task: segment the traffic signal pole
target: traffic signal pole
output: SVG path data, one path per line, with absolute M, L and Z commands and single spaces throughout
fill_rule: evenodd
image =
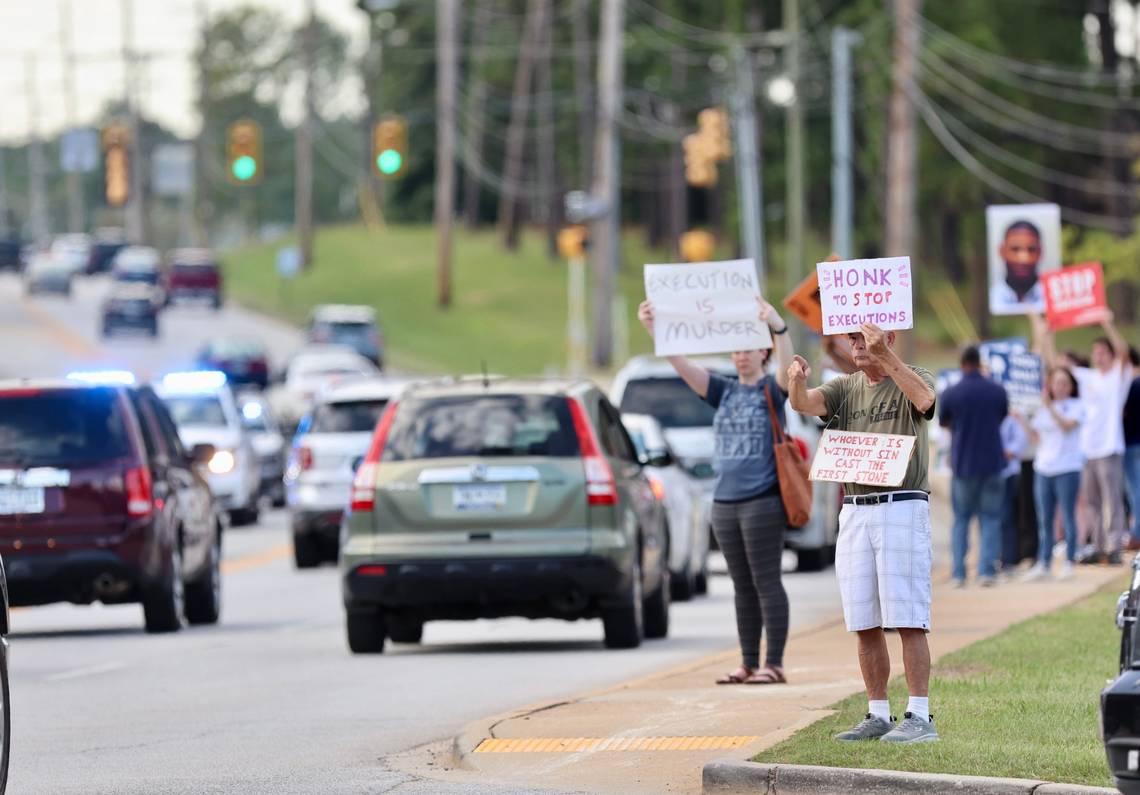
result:
M 853 255 L 853 163 L 851 95 L 852 48 L 862 40 L 859 33 L 843 28 L 835 28 L 832 33 L 832 249 L 843 259 L 850 259 Z
M 295 169 L 294 200 L 295 224 L 301 258 L 302 268 L 307 269 L 312 265 L 313 253 L 312 197 L 313 177 L 313 155 L 312 151 L 314 100 L 315 40 L 315 17 L 314 0 L 307 0 L 307 19 L 302 38 L 304 73 L 304 106 L 303 117 L 296 134 L 295 143 Z
M 455 217 L 455 201 L 456 91 L 458 80 L 458 58 L 459 0 L 437 0 L 437 84 L 436 169 L 434 223 L 437 240 L 437 303 L 440 308 L 449 308 L 452 299 L 453 231 Z
M 761 154 L 757 147 L 757 128 L 751 55 L 743 48 L 738 48 L 734 50 L 735 72 L 735 81 L 732 89 L 731 110 L 736 142 L 735 164 L 740 213 L 740 224 L 743 248 L 746 257 L 754 261 L 758 277 L 758 282 L 764 290 L 765 276 L 762 200 L 760 173 L 762 166 Z
M 137 62 L 133 47 L 133 9 L 132 0 L 121 0 L 122 41 L 125 76 L 125 102 L 127 109 L 130 129 L 128 146 L 130 151 L 129 168 L 130 191 L 125 210 L 125 230 L 128 241 L 137 244 L 144 244 L 146 236 L 143 187 L 143 165 L 140 122 L 135 92 Z
M 59 13 L 65 112 L 65 128 L 70 131 L 75 129 L 76 114 L 75 74 L 74 76 L 75 61 L 71 33 L 71 5 L 69 0 L 60 0 Z M 83 197 L 81 172 L 72 169 L 66 176 L 68 203 L 68 223 L 69 231 L 77 233 L 85 231 L 85 210 Z
M 34 242 L 43 244 L 49 234 L 47 212 L 43 155 L 39 133 L 39 115 L 35 55 L 28 55 L 25 62 L 29 138 L 28 151 L 29 174 L 30 232 Z

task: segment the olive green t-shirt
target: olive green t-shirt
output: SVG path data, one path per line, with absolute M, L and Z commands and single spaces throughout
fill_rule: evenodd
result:
M 828 428 L 849 431 L 908 435 L 918 437 L 904 479 L 898 487 L 887 487 L 848 483 L 844 487 L 846 494 L 856 495 L 895 490 L 921 490 L 929 493 L 928 469 L 929 459 L 927 421 L 934 417 L 935 409 L 934 405 L 925 413 L 919 411 L 892 379 L 886 378 L 875 386 L 870 385 L 865 374 L 861 371 L 833 379 L 819 388 L 826 402 L 827 414 L 824 419 Z M 912 370 L 934 391 L 935 387 L 933 376 L 925 369 L 912 366 Z

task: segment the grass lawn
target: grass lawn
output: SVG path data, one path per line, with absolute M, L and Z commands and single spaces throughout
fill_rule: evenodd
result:
M 942 740 L 935 744 L 901 747 L 875 743 L 839 743 L 831 736 L 857 723 L 866 711 L 866 697 L 859 693 L 832 706 L 838 713 L 816 723 L 754 758 L 759 762 L 867 768 L 1021 778 L 1111 787 L 1103 746 L 1097 735 L 1099 692 L 1116 673 L 1119 634 L 1112 619 L 1116 597 L 1127 583 L 1123 580 L 1071 606 L 1018 624 L 996 637 L 980 641 L 944 658 L 935 666 L 932 678 L 932 707 Z M 907 699 L 905 684 L 901 677 L 890 684 L 891 707 L 901 710 Z

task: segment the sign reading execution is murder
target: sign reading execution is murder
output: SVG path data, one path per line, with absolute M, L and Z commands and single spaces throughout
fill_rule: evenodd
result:
M 681 264 L 650 264 L 645 266 L 644 275 L 647 299 L 653 303 L 655 352 L 659 356 L 700 354 L 772 348 L 772 341 L 767 325 L 759 320 L 756 298 L 761 294 L 753 260 L 734 260 L 719 262 Z
M 885 330 L 907 329 L 913 327 L 912 275 L 909 257 L 888 258 L 823 262 L 817 264 L 824 335 L 859 332 L 862 323 L 871 323 Z
M 905 435 L 841 431 L 833 429 L 825 429 L 820 439 L 809 475 L 812 480 L 894 487 L 902 484 L 915 443 L 915 437 Z

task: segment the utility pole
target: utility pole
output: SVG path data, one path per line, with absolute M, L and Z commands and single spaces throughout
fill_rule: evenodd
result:
M 580 152 L 581 185 L 583 189 L 590 185 L 593 173 L 593 161 L 592 140 L 594 136 L 594 116 L 593 87 L 591 81 L 591 41 L 589 21 L 590 7 L 593 0 L 575 0 L 571 21 L 574 56 L 574 87 L 578 108 L 578 123 Z
M 44 165 L 39 130 L 39 115 L 36 70 L 37 64 L 35 55 L 27 55 L 25 64 L 26 86 L 29 138 L 28 149 L 29 171 L 29 193 L 30 207 L 29 216 L 31 237 L 35 243 L 44 243 L 49 235 L 44 177 Z
M 735 77 L 731 97 L 731 113 L 735 136 L 735 161 L 742 244 L 745 256 L 754 261 L 762 291 L 766 292 L 765 274 L 762 190 L 760 179 L 762 164 L 761 154 L 757 147 L 757 127 L 752 57 L 743 47 L 734 49 Z
M 851 105 L 851 85 L 852 47 L 862 42 L 862 36 L 858 33 L 845 28 L 834 28 L 832 34 L 832 249 L 842 259 L 851 259 L 853 255 L 853 169 L 854 165 Z
M 493 20 L 489 8 L 489 0 L 477 0 L 474 9 L 467 84 L 468 96 L 464 119 L 466 159 L 467 165 L 464 181 L 463 212 L 467 229 L 473 230 L 478 226 L 480 200 L 482 188 L 476 164 L 483 159 L 484 129 L 487 117 L 486 110 L 487 87 L 485 47 Z
M 4 237 L 8 237 L 10 233 L 8 206 L 7 183 L 5 157 L 5 151 L 3 146 L 0 146 L 0 236 Z
M 794 89 L 793 99 L 787 109 L 785 119 L 788 153 L 786 165 L 787 172 L 786 223 L 787 245 L 786 286 L 789 293 L 802 279 L 804 264 L 804 161 L 803 88 L 800 77 L 800 39 L 799 0 L 783 0 L 784 27 L 787 38 L 785 54 L 786 75 Z M 795 343 L 803 342 L 796 338 Z
M 196 178 L 194 198 L 195 210 L 195 241 L 199 246 L 208 244 L 211 213 L 209 202 L 212 183 L 210 168 L 213 158 L 212 137 L 210 127 L 210 93 L 208 65 L 208 41 L 209 19 L 205 0 L 197 0 L 195 7 L 200 37 L 201 50 L 198 55 L 198 69 L 199 91 L 198 102 L 201 124 L 196 141 L 195 160 Z
M 125 211 L 126 235 L 129 242 L 139 244 L 144 243 L 146 238 L 145 222 L 144 183 L 141 129 L 136 91 L 136 56 L 133 50 L 133 9 L 132 0 L 121 0 L 122 44 L 123 48 L 125 103 L 127 109 L 130 134 L 129 145 L 130 149 L 129 170 L 130 191 Z
M 306 0 L 306 22 L 302 37 L 304 84 L 303 116 L 295 137 L 295 208 L 295 222 L 302 267 L 307 270 L 313 263 L 313 222 L 312 215 L 313 193 L 313 143 L 315 44 L 316 25 L 314 0 Z
M 911 97 L 914 93 L 920 37 L 918 24 L 922 0 L 894 0 L 894 32 L 892 78 L 892 90 L 889 104 L 885 250 L 886 256 L 907 256 L 912 254 L 917 220 L 916 203 L 917 156 L 915 108 Z M 905 361 L 912 360 L 915 347 L 912 333 L 902 335 L 902 355 Z
M 458 32 L 459 0 L 436 0 L 437 16 L 436 26 L 437 42 L 437 74 L 436 174 L 434 220 L 437 238 L 437 303 L 440 308 L 449 308 L 452 298 L 453 241 L 455 181 L 456 111 L 456 90 L 458 82 Z
M 620 191 L 621 157 L 618 121 L 622 106 L 623 72 L 623 58 L 624 0 L 602 0 L 599 40 L 598 85 L 598 114 L 595 136 L 594 174 L 591 194 L 605 205 L 605 213 L 592 223 L 594 286 L 594 335 L 593 362 L 596 367 L 609 367 L 613 356 L 613 308 L 615 277 L 620 264 Z
M 63 77 L 63 93 L 65 108 L 65 128 L 69 131 L 76 129 L 77 114 L 74 73 L 75 61 L 72 45 L 71 26 L 71 8 L 69 0 L 60 0 L 59 7 L 60 31 Z M 68 227 L 71 232 L 83 232 L 85 227 L 85 215 L 82 186 L 82 172 L 72 170 L 67 173 L 68 215 Z

